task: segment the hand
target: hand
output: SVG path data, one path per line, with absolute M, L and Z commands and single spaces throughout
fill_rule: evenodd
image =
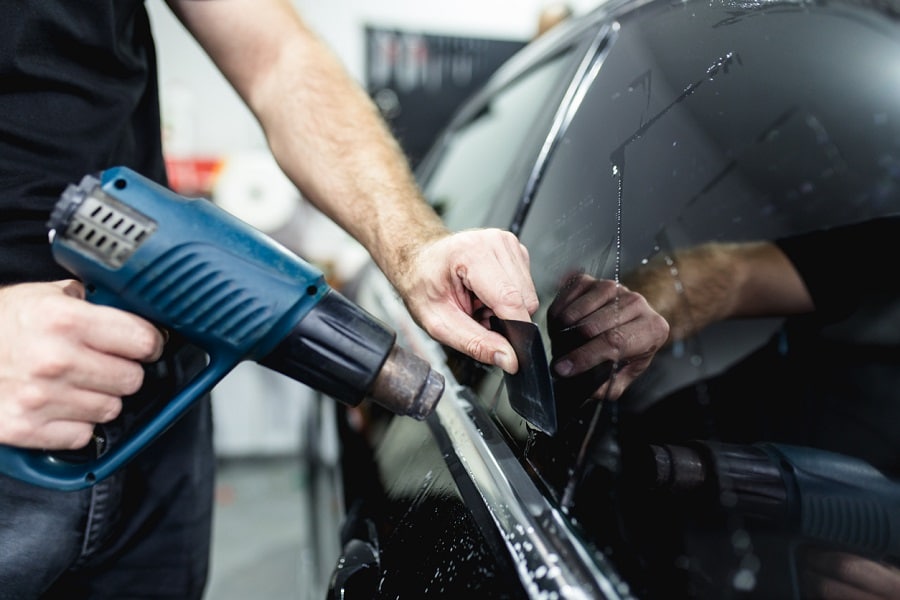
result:
M 94 424 L 109 422 L 118 416 L 122 407 L 121 397 L 137 392 L 143 381 L 142 362 L 152 362 L 162 354 L 163 336 L 152 324 L 126 312 L 84 302 L 84 287 L 76 281 L 68 280 L 49 283 L 31 283 L 14 285 L 0 289 L 0 443 L 22 447 L 52 449 L 78 449 L 90 442 Z
M 424 245 L 415 256 L 402 285 L 398 286 L 411 313 L 423 328 L 435 339 L 484 363 L 497 365 L 510 374 L 519 370 L 515 354 L 506 338 L 488 328 L 489 317 L 494 314 L 501 318 L 529 321 L 539 305 L 531 276 L 527 250 L 513 234 L 497 229 L 480 229 L 460 232 L 439 238 Z
M 646 370 L 656 353 L 667 341 L 670 326 L 663 317 L 653 310 L 643 296 L 614 281 L 594 278 L 580 272 L 566 281 L 548 310 L 548 325 L 554 359 L 552 365 L 556 374 L 565 378 L 585 375 L 605 364 L 616 370 L 613 376 L 594 383 L 593 397 L 617 399 L 632 381 Z M 604 369 L 605 376 L 610 369 Z
M 803 558 L 801 575 L 804 597 L 826 600 L 858 600 L 895 599 L 900 597 L 900 569 L 855 555 L 833 551 L 813 550 L 806 553 Z

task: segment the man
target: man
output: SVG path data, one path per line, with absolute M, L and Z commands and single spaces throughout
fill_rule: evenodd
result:
M 102 0 L 78 2 L 50 1 L 3 4 L 0 10 L 0 207 L 4 218 L 0 234 L 0 368 L 0 443 L 21 447 L 65 450 L 85 447 L 97 423 L 109 423 L 136 405 L 164 398 L 182 378 L 198 368 L 198 358 L 164 338 L 149 322 L 120 311 L 83 302 L 84 288 L 51 261 L 44 222 L 63 188 L 83 176 L 121 163 L 164 183 L 153 41 L 142 0 Z M 525 320 L 538 308 L 530 276 L 527 252 L 511 234 L 495 230 L 469 231 L 451 235 L 421 198 L 402 154 L 367 97 L 285 0 L 172 0 L 168 3 L 259 119 L 276 160 L 305 196 L 364 245 L 426 331 L 445 344 L 514 373 L 518 365 L 509 343 L 471 318 L 475 307 L 483 303 L 501 317 Z M 208 404 L 201 402 L 127 468 L 89 490 L 61 494 L 0 477 L 0 598 L 200 598 L 207 574 L 213 465 Z

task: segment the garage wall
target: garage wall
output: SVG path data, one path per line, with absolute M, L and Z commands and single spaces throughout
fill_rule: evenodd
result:
M 360 82 L 364 76 L 364 25 L 416 30 L 428 33 L 516 40 L 527 40 L 534 34 L 539 11 L 547 0 L 456 0 L 452 2 L 429 0 L 293 0 L 301 14 L 334 49 L 350 71 Z M 168 145 L 176 153 L 220 154 L 263 146 L 263 139 L 255 122 L 207 58 L 174 18 L 161 0 L 149 0 L 147 4 L 158 42 L 165 124 L 169 131 Z M 575 12 L 583 12 L 598 4 L 600 0 L 569 0 Z

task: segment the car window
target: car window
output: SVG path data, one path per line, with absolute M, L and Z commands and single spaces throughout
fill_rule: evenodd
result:
M 900 558 L 900 537 L 869 538 L 869 527 L 900 523 L 900 513 L 872 498 L 900 498 L 900 439 L 894 424 L 900 422 L 900 336 L 897 280 L 887 244 L 900 223 L 900 110 L 896 61 L 871 58 L 900 56 L 896 26 L 871 7 L 847 2 L 811 10 L 787 3 L 689 3 L 651 3 L 622 16 L 591 85 L 550 160 L 519 237 L 529 250 L 541 304 L 537 318 L 551 362 L 562 335 L 550 312 L 576 278 L 612 281 L 655 298 L 649 277 L 677 303 L 671 314 L 688 321 L 696 316 L 681 305 L 714 297 L 711 289 L 694 295 L 696 282 L 715 282 L 714 260 L 726 255 L 722 281 L 747 251 L 785 256 L 794 270 L 778 282 L 799 275 L 815 307 L 800 314 L 743 315 L 711 323 L 667 344 L 617 403 L 590 395 L 608 377 L 609 367 L 577 385 L 555 378 L 559 432 L 553 437 L 537 434 L 511 409 L 502 374 L 492 369 L 478 384 L 479 393 L 532 470 L 587 538 L 612 557 L 643 597 L 793 597 L 798 580 L 827 556 L 844 565 L 869 560 L 890 572 Z
M 564 80 L 562 76 L 571 65 L 572 50 L 562 52 L 518 77 L 480 106 L 472 117 L 454 127 L 441 149 L 442 153 L 437 167 L 429 174 L 427 182 L 423 183 L 426 196 L 440 213 L 449 227 L 455 230 L 486 224 L 489 213 L 511 214 L 520 190 L 510 189 L 510 170 L 516 161 L 530 146 L 526 140 L 542 129 L 534 126 L 538 116 L 552 105 L 552 97 L 562 94 Z M 498 196 L 502 193 L 506 199 L 503 206 L 498 206 Z

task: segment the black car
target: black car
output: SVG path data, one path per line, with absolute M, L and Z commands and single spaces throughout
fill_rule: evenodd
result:
M 619 361 L 602 361 L 583 377 L 552 379 L 557 426 L 552 435 L 534 428 L 512 408 L 504 374 L 437 345 L 415 326 L 381 274 L 370 268 L 355 286 L 354 299 L 398 331 L 401 341 L 440 368 L 449 382 L 435 413 L 424 422 L 389 417 L 369 407 L 341 418 L 346 514 L 342 534 L 344 553 L 334 570 L 330 593 L 340 598 L 800 598 L 872 589 L 900 598 L 900 278 L 890 239 L 900 220 L 900 4 L 888 0 L 631 0 L 608 2 L 524 48 L 464 105 L 416 172 L 424 191 L 451 229 L 499 227 L 516 233 L 529 250 L 541 307 L 536 316 L 549 362 L 591 338 L 562 336 L 552 308 L 576 277 L 611 282 L 653 298 L 645 276 L 655 268 L 657 285 L 676 299 L 668 311 L 699 327 L 679 329 L 617 402 L 593 393 L 621 371 Z M 747 248 L 777 248 L 789 256 L 813 305 L 798 313 L 769 311 L 700 323 L 697 311 L 712 305 L 716 275 L 733 275 L 739 267 L 691 262 L 690 254 Z M 786 281 L 774 275 L 760 301 L 773 309 Z

